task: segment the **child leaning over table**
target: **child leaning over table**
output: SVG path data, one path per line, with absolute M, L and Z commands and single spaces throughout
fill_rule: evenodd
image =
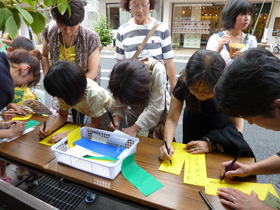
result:
M 60 61 L 54 64 L 50 69 L 46 75 L 44 81 L 44 85 L 46 90 L 50 95 L 58 98 L 57 106 L 59 110 L 58 116 L 50 123 L 47 124 L 45 131 L 43 131 L 43 125 L 40 129 L 38 134 L 41 137 L 49 135 L 66 122 L 68 114 L 68 109 L 73 108 L 85 115 L 91 116 L 91 122 L 85 126 L 96 128 L 100 128 L 102 116 L 111 105 L 111 97 L 110 93 L 101 87 L 94 81 L 90 79 L 86 78 L 85 72 L 76 64 L 72 62 L 64 60 L 66 61 Z M 54 135 L 48 142 L 57 142 L 66 137 L 69 132 L 65 132 Z M 79 122 L 79 116 L 77 116 L 77 122 Z

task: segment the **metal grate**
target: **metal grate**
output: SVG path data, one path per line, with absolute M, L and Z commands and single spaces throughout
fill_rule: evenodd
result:
M 80 202 L 85 198 L 87 191 L 83 189 L 73 186 L 65 185 L 59 186 L 56 180 L 43 176 L 42 178 L 38 180 L 38 185 L 30 190 L 28 193 L 37 198 L 53 206 L 62 210 L 65 209 L 70 210 L 75 209 Z

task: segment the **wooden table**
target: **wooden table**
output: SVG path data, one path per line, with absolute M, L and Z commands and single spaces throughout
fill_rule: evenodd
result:
M 98 191 L 127 200 L 129 200 L 146 206 L 161 209 L 186 209 L 190 210 L 207 209 L 208 207 L 202 199 L 198 192 L 199 189 L 204 192 L 204 187 L 189 185 L 184 184 L 184 169 L 179 176 L 167 173 L 161 172 L 157 169 L 160 167 L 161 162 L 158 158 L 159 147 L 164 143 L 162 141 L 141 137 L 139 137 L 140 141 L 137 146 L 137 151 L 135 157 L 136 163 L 163 184 L 164 187 L 146 197 L 129 182 L 123 176 L 121 173 L 113 180 L 111 180 L 80 171 L 65 165 L 61 164 L 54 160 L 45 166 L 45 171 L 51 174 L 59 176 L 92 188 Z M 220 153 L 206 154 L 207 176 L 211 178 L 220 178 L 220 173 L 221 163 L 228 160 L 233 160 L 232 156 Z M 209 200 L 215 209 L 224 209 L 217 196 L 206 195 Z M 254 158 L 242 158 L 242 157 L 237 160 L 244 163 L 252 163 Z M 256 182 L 256 177 L 251 177 L 246 179 L 246 181 Z
M 55 158 L 54 154 L 50 147 L 46 145 L 39 144 L 40 139 L 37 133 L 39 129 L 43 124 L 44 120 L 49 120 L 49 117 L 44 117 L 40 115 L 34 115 L 29 119 L 35 120 L 41 122 L 41 124 L 37 125 L 34 130 L 10 142 L 5 142 L 0 145 L 0 157 L 9 160 L 14 161 L 22 165 L 25 165 L 38 170 L 42 170 L 44 165 L 45 165 Z
M 204 187 L 183 184 L 184 176 L 184 169 L 179 176 L 162 172 L 158 170 L 161 162 L 158 158 L 159 148 L 163 143 L 162 141 L 141 137 L 137 147 L 137 151 L 135 156 L 135 160 L 137 164 L 162 183 L 164 187 L 146 197 L 129 182 L 125 179 L 121 173 L 113 180 L 106 179 L 89 173 L 78 170 L 63 164 L 58 163 L 53 154 L 49 146 L 38 144 L 37 130 L 41 125 L 37 125 L 35 130 L 9 143 L 4 143 L 0 145 L 0 157 L 10 159 L 42 170 L 48 174 L 62 177 L 73 182 L 87 187 L 101 193 L 150 208 L 163 209 L 174 209 L 178 210 L 183 209 L 193 210 L 202 209 L 209 209 L 199 194 L 198 190 L 204 191 Z M 207 174 L 208 178 L 220 178 L 220 171 L 221 163 L 228 160 L 233 160 L 232 156 L 221 153 L 211 153 L 206 154 Z M 220 203 L 218 196 L 206 195 L 206 196 L 215 209 L 225 209 Z M 254 162 L 254 158 L 245 158 L 241 157 L 237 160 L 243 163 L 250 163 Z M 40 116 L 33 116 L 32 119 L 43 122 L 44 118 Z M 242 180 L 247 181 L 256 182 L 256 177 L 250 177 Z

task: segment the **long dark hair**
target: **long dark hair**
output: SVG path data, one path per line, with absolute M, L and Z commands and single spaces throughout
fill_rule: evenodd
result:
M 182 81 L 180 88 L 183 88 L 185 91 L 184 97 L 186 100 L 186 104 L 187 108 L 193 111 L 200 111 L 200 101 L 190 92 L 189 88 L 193 85 L 198 82 L 205 82 L 210 89 L 213 90 L 218 80 L 222 74 L 226 65 L 225 62 L 218 52 L 208 50 L 199 50 L 192 55 L 187 64 L 185 69 L 182 71 L 180 76 L 178 80 Z

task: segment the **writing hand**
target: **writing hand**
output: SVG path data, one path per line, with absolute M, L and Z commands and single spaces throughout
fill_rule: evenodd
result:
M 245 177 L 249 175 L 250 175 L 250 167 L 251 166 L 247 165 L 237 162 L 235 162 L 231 169 L 225 175 L 225 179 L 227 180 L 234 179 L 232 178 L 236 176 L 239 177 Z M 226 170 L 228 168 L 232 161 L 222 162 L 222 164 L 221 175 L 222 177 Z
M 162 160 L 171 160 L 171 158 L 174 153 L 174 147 L 173 149 L 172 145 L 168 145 L 169 151 L 169 155 L 167 152 L 165 145 L 164 145 L 160 147 L 159 158 Z
M 112 122 L 109 123 L 107 128 L 109 131 L 113 131 L 119 129 L 120 125 L 120 122 L 116 122 L 114 121 L 116 127 L 114 127 Z

